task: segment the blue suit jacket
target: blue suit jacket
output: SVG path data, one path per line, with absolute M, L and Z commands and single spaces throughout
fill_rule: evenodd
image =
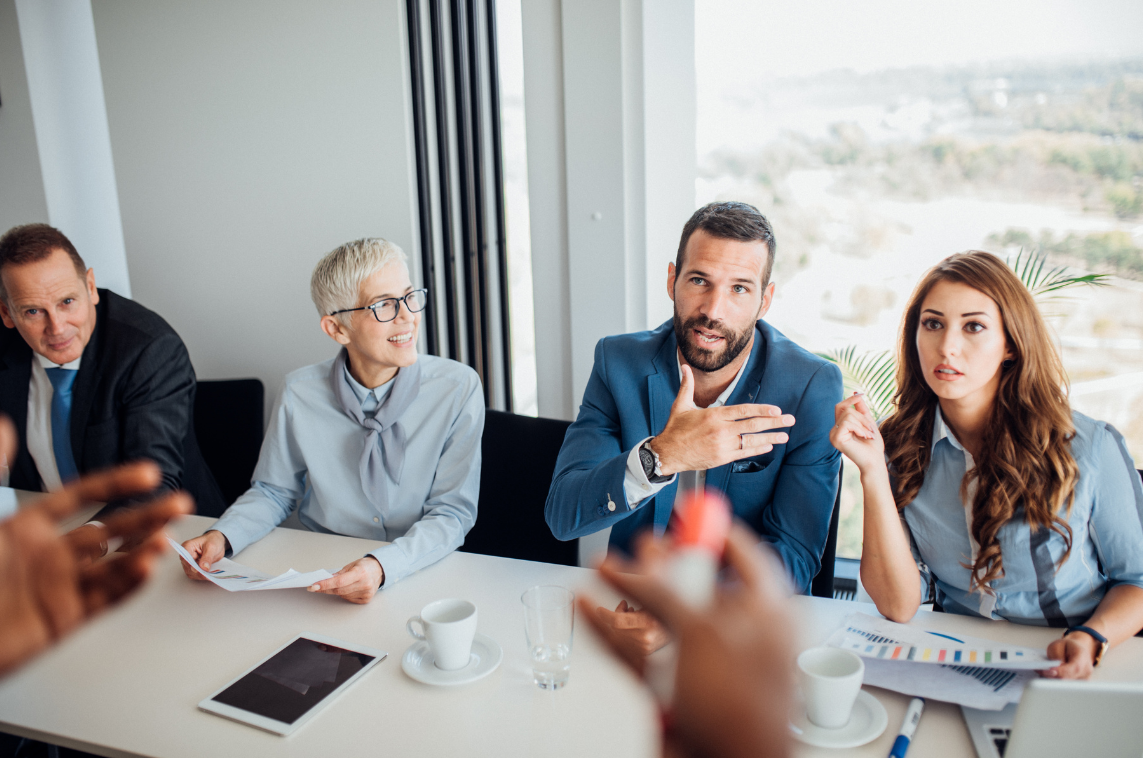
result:
M 838 367 L 798 346 L 760 319 L 756 326 L 755 341 L 743 375 L 726 404 L 769 403 L 796 417 L 787 442 L 767 453 L 708 470 L 706 484 L 727 493 L 736 516 L 748 523 L 781 557 L 796 588 L 805 593 L 819 568 L 838 484 L 840 454 L 828 441 L 836 403 L 842 399 L 842 379 Z M 626 552 L 635 533 L 654 524 L 659 530 L 665 528 L 674 504 L 677 480 L 629 511 L 624 494 L 624 480 L 628 454 L 639 441 L 663 431 L 679 388 L 676 338 L 670 320 L 653 331 L 607 337 L 596 345 L 594 364 L 577 420 L 569 427 L 558 458 L 545 509 L 546 521 L 557 539 L 571 540 L 611 526 L 610 545 Z M 615 512 L 607 509 L 609 498 L 617 504 Z

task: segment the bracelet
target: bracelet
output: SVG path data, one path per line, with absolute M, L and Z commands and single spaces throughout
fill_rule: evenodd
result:
M 1098 666 L 1104 654 L 1109 646 L 1109 642 L 1106 637 L 1088 626 L 1082 625 L 1078 625 L 1067 628 L 1062 637 L 1066 637 L 1073 632 L 1082 632 L 1092 637 L 1097 642 L 1097 648 L 1094 655 L 1093 668 Z

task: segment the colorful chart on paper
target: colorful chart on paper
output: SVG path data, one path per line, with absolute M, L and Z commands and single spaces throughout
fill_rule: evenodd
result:
M 1043 669 L 1056 664 L 1045 657 L 1044 651 L 982 639 L 963 636 L 957 637 L 937 632 L 932 632 L 862 614 L 853 614 L 840 629 L 831 636 L 827 644 L 852 651 L 863 657 L 892 661 L 939 664 L 951 666 L 993 667 L 1000 669 Z

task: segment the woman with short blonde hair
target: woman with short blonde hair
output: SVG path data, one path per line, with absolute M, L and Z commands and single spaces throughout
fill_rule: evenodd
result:
M 183 544 L 203 570 L 263 537 L 294 512 L 303 527 L 317 532 L 342 534 L 386 543 L 309 588 L 357 603 L 367 603 L 379 591 L 443 558 L 461 545 L 477 518 L 484 412 L 483 389 L 474 370 L 453 360 L 417 353 L 419 329 L 429 290 L 413 287 L 403 250 L 385 239 L 365 238 L 343 244 L 320 259 L 311 278 L 311 294 L 322 331 L 338 345 L 336 357 L 289 373 L 274 408 L 250 489 L 204 534 Z M 186 564 L 183 569 L 192 580 L 202 576 Z

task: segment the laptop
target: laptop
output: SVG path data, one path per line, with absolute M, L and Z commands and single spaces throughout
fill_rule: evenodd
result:
M 1031 682 L 1022 695 L 1021 702 L 997 711 L 982 710 L 961 706 L 964 718 L 979 758 L 1040 758 L 1044 756 L 1098 756 L 1102 758 L 1141 758 L 1143 754 L 1143 683 L 1111 683 L 1038 679 Z

